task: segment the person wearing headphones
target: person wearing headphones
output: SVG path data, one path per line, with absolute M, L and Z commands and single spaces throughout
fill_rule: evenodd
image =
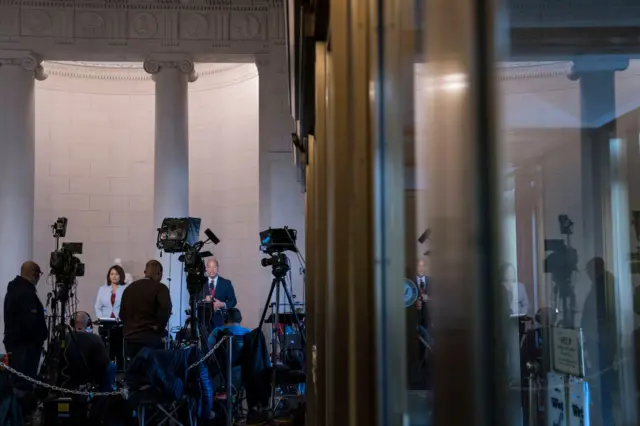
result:
M 65 355 L 68 366 L 69 374 L 73 383 L 79 385 L 87 382 L 91 382 L 99 386 L 101 391 L 111 391 L 115 381 L 116 365 L 110 361 L 108 353 L 101 338 L 97 335 L 93 333 L 91 316 L 86 312 L 80 311 L 75 313 L 71 321 L 71 325 L 73 328 L 73 335 L 69 334 L 67 337 L 67 345 L 68 349 Z
M 241 325 L 242 319 L 242 315 L 240 310 L 234 307 L 227 310 L 225 321 L 223 326 L 217 327 L 209 334 L 208 341 L 209 349 L 213 348 L 217 340 L 219 333 L 226 332 L 234 336 L 243 336 L 251 332 L 251 330 Z

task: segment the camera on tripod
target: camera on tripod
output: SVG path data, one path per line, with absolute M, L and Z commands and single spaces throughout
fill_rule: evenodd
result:
M 286 251 L 299 252 L 296 245 L 297 235 L 297 230 L 286 227 L 282 228 L 270 228 L 264 231 L 260 232 L 260 239 L 261 243 L 260 250 L 271 257 L 261 259 L 261 265 L 265 267 L 272 266 L 272 274 L 276 277 L 284 277 L 290 269 L 288 257 L 282 252 Z
M 571 236 L 573 232 L 574 223 L 566 213 L 558 216 L 559 225 L 561 234 L 566 236 L 566 242 L 562 239 L 545 239 L 544 243 L 546 252 L 551 252 L 546 258 L 544 262 L 544 271 L 551 274 L 554 285 L 554 294 L 561 299 L 562 304 L 563 322 L 566 327 L 573 327 L 573 314 L 575 310 L 575 294 L 572 283 L 572 275 L 578 268 L 578 254 L 576 249 L 571 246 Z
M 68 223 L 68 219 L 64 217 L 59 217 L 51 227 L 53 235 L 56 240 L 56 250 L 51 252 L 49 264 L 51 269 L 51 274 L 56 276 L 56 282 L 70 284 L 78 277 L 83 277 L 85 273 L 85 266 L 76 255 L 81 255 L 83 251 L 83 244 L 80 242 L 69 242 L 63 243 L 61 248 L 58 247 L 59 243 L 59 238 L 65 237 Z
M 62 281 L 65 278 L 70 278 L 83 277 L 85 273 L 85 266 L 76 255 L 81 255 L 83 251 L 83 244 L 79 242 L 75 242 L 71 243 L 63 243 L 61 249 L 52 252 L 50 256 L 50 263 L 51 273 L 55 275 L 58 281 Z
M 61 385 L 65 378 L 62 373 L 64 362 L 62 362 L 66 343 L 68 325 L 66 323 L 69 300 L 73 300 L 76 282 L 76 278 L 84 276 L 85 272 L 85 266 L 77 256 L 83 253 L 83 244 L 79 242 L 66 242 L 60 247 L 60 239 L 66 236 L 68 219 L 60 216 L 51 227 L 53 236 L 56 242 L 56 248 L 50 255 L 49 265 L 51 269 L 51 274 L 55 276 L 54 290 L 51 294 L 51 313 L 49 330 L 50 334 L 47 340 L 47 350 L 43 364 L 42 370 L 48 382 L 55 385 Z M 72 340 L 75 335 L 71 334 Z
M 183 264 L 186 275 L 186 287 L 189 294 L 189 317 L 188 321 L 191 325 L 191 343 L 206 346 L 206 336 L 201 336 L 197 324 L 199 324 L 197 307 L 198 303 L 198 298 L 206 282 L 204 258 L 214 256 L 210 251 L 202 251 L 205 244 L 211 242 L 215 245 L 220 242 L 216 235 L 208 228 L 204 232 L 208 239 L 204 241 L 198 241 L 201 219 L 189 217 L 185 218 L 165 218 L 158 229 L 157 242 L 157 248 L 167 253 L 183 253 L 177 258 Z M 201 337 L 205 338 L 204 342 Z
M 204 232 L 208 239 L 204 241 L 198 241 L 200 227 L 201 223 L 201 219 L 188 217 L 186 218 L 165 218 L 158 229 L 157 242 L 157 248 L 167 253 L 183 253 L 179 256 L 178 260 L 184 264 L 184 270 L 187 275 L 187 290 L 192 295 L 200 292 L 206 280 L 204 269 L 204 263 L 203 258 L 214 256 L 210 251 L 201 252 L 205 244 L 211 242 L 216 246 L 220 241 L 210 229 L 206 229 Z
M 260 239 L 260 250 L 269 257 L 261 259 L 261 266 L 266 267 L 271 266 L 273 279 L 269 293 L 265 303 L 258 328 L 261 329 L 265 321 L 272 325 L 271 338 L 271 359 L 272 365 L 277 365 L 279 356 L 284 363 L 286 356 L 282 351 L 279 335 L 280 325 L 295 326 L 295 334 L 299 334 L 303 349 L 306 343 L 306 331 L 296 311 L 291 292 L 286 287 L 286 274 L 290 269 L 289 260 L 284 251 L 290 251 L 298 254 L 298 249 L 296 245 L 297 231 L 286 227 L 280 228 L 270 228 L 259 233 Z M 275 408 L 276 382 L 276 369 L 274 368 L 271 375 L 271 403 Z M 280 290 L 284 292 L 288 306 L 288 312 L 280 312 Z M 266 317 L 270 306 L 272 314 Z M 275 291 L 275 301 L 273 298 Z
M 574 222 L 568 216 L 563 214 L 558 216 L 559 225 L 561 234 L 566 236 L 566 242 L 562 239 L 545 239 L 544 243 L 546 252 L 551 252 L 546 258 L 544 264 L 545 272 L 550 273 L 555 277 L 561 280 L 565 279 L 577 270 L 578 258 L 577 252 L 575 248 L 571 247 L 570 237 L 573 233 Z

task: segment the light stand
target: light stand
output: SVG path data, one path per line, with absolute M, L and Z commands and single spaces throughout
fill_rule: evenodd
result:
M 49 322 L 49 330 L 55 330 L 58 324 L 58 304 L 60 300 L 58 292 L 56 279 L 53 285 L 53 291 L 50 293 L 51 297 L 50 301 L 51 305 L 51 311 L 52 311 Z M 60 247 L 60 238 L 65 236 L 66 232 L 66 221 L 64 228 L 60 228 L 59 224 L 62 219 L 58 219 L 58 221 L 51 226 L 52 231 L 55 242 L 55 252 L 59 251 Z M 48 337 L 47 348 L 52 344 L 55 333 L 51 333 Z M 62 315 L 64 318 L 64 311 L 62 311 Z
M 561 305 L 562 321 L 563 326 L 570 328 L 574 328 L 574 322 L 576 310 L 575 307 L 575 292 L 572 281 L 573 271 L 570 271 L 571 273 L 567 274 L 569 271 L 561 271 L 564 273 L 558 274 L 552 274 L 552 279 L 555 284 L 555 288 L 554 289 L 556 306 Z M 566 247 L 571 248 L 571 234 L 566 234 Z
M 276 292 L 275 309 L 272 320 L 272 376 L 271 409 L 276 410 L 275 398 L 277 354 L 276 350 L 277 344 L 277 332 L 279 328 L 280 294 L 280 288 L 284 291 L 292 313 L 293 317 L 301 336 L 302 343 L 306 348 L 306 339 L 304 330 L 299 319 L 290 293 L 286 286 L 285 276 L 289 270 L 289 266 L 284 262 L 279 262 L 272 265 L 273 278 L 269 294 L 265 304 L 258 328 L 261 329 L 266 319 L 268 309 L 272 304 L 271 302 L 274 291 Z M 273 257 L 280 259 L 285 256 L 280 253 Z
M 201 326 L 198 316 L 198 299 L 204 285 L 205 278 L 200 276 L 193 276 L 190 274 L 187 275 L 187 288 L 189 289 L 190 299 L 190 306 L 191 314 L 189 319 L 191 335 L 190 339 L 192 344 L 202 349 L 206 348 L 206 336 L 202 336 L 200 328 Z
M 207 347 L 207 336 L 202 336 L 200 329 L 200 322 L 198 316 L 198 299 L 206 282 L 206 278 L 204 274 L 204 258 L 214 255 L 210 251 L 201 252 L 202 247 L 207 241 L 196 244 L 191 251 L 180 256 L 179 260 L 184 263 L 184 271 L 186 274 L 186 283 L 189 294 L 189 302 L 191 313 L 190 318 L 191 344 L 203 349 Z

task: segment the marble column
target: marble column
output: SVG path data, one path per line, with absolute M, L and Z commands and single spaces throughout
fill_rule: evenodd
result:
M 144 69 L 153 76 L 155 83 L 155 142 L 154 165 L 154 227 L 159 227 L 164 218 L 180 218 L 189 216 L 189 180 L 188 135 L 188 83 L 196 80 L 193 61 L 184 57 L 149 58 L 144 64 Z M 182 264 L 178 260 L 178 254 L 161 253 L 157 258 L 163 264 L 164 274 L 163 282 L 169 286 L 173 307 L 173 314 L 169 323 L 170 329 L 182 325 L 185 319 L 184 310 L 188 308 L 189 300 Z
M 575 61 L 569 76 L 571 80 L 578 80 L 580 89 L 581 131 L 582 193 L 584 239 L 583 254 L 591 258 L 595 256 L 605 258 L 606 234 L 603 212 L 607 207 L 603 204 L 607 198 L 605 193 L 609 167 L 609 141 L 616 137 L 615 72 L 625 70 L 629 60 L 591 57 Z
M 294 179 L 296 172 L 291 153 L 291 134 L 295 129 L 289 106 L 287 83 L 286 58 L 282 55 L 272 54 L 255 58 L 259 76 L 259 222 L 261 231 L 270 227 L 291 226 L 299 231 L 299 248 L 304 251 L 304 223 L 296 213 L 303 211 L 302 203 L 304 199 L 300 196 L 301 210 L 282 212 L 283 197 L 294 197 L 300 194 L 283 194 L 282 187 L 271 187 L 281 185 L 288 179 Z M 299 295 L 304 282 L 298 271 L 298 261 L 292 256 L 292 275 L 294 292 Z M 268 296 L 270 286 L 262 285 L 258 296 L 259 304 L 261 309 Z M 272 278 L 270 268 L 262 268 L 261 279 L 263 283 L 270 283 Z M 281 292 L 281 303 L 284 308 L 286 302 L 285 295 Z
M 46 77 L 40 64 L 40 59 L 30 52 L 10 51 L 0 51 L 0 237 L 0 296 L 3 302 L 8 281 L 18 275 L 21 263 L 27 260 L 31 260 L 33 255 L 35 139 L 35 79 L 44 80 Z M 45 271 L 48 265 L 40 265 Z M 4 325 L 0 325 L 0 329 L 4 329 Z

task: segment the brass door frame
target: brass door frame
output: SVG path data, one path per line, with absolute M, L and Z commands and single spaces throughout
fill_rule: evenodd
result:
M 426 156 L 428 187 L 428 215 L 432 230 L 432 298 L 438 302 L 431 305 L 436 346 L 434 360 L 435 364 L 434 425 L 504 425 L 507 411 L 505 396 L 507 385 L 504 372 L 506 361 L 501 330 L 508 320 L 503 315 L 498 275 L 500 245 L 498 199 L 498 142 L 496 100 L 496 5 L 490 0 L 428 0 L 425 11 L 424 42 L 427 74 L 425 95 L 429 114 L 424 131 L 428 145 Z
M 317 345 L 317 360 L 313 368 L 324 369 L 315 397 L 315 419 L 325 412 L 324 425 L 357 425 L 370 424 L 399 426 L 406 422 L 405 312 L 402 300 L 404 269 L 404 172 L 402 68 L 403 56 L 400 0 L 332 0 L 331 5 L 331 26 L 329 44 L 316 44 L 316 119 L 312 174 L 312 235 L 321 242 L 312 249 L 314 267 L 310 267 L 314 289 L 314 341 Z M 434 89 L 418 96 L 427 96 L 430 107 L 429 125 L 423 129 L 429 142 L 427 156 L 429 187 L 429 222 L 435 230 L 432 243 L 434 254 L 434 295 L 440 306 L 434 313 L 436 325 L 436 371 L 443 375 L 435 394 L 435 425 L 464 424 L 499 425 L 503 423 L 503 353 L 499 338 L 501 330 L 499 293 L 495 281 L 500 240 L 496 204 L 497 178 L 494 38 L 494 4 L 483 0 L 461 1 L 429 0 L 426 11 L 425 42 L 430 81 L 437 83 Z M 447 77 L 459 78 L 459 90 L 446 90 Z M 498 337 L 492 344 L 480 344 L 480 334 Z
M 398 24 L 395 3 L 379 0 L 334 0 L 331 5 L 331 30 L 324 71 L 321 64 L 316 63 L 316 140 L 314 161 L 325 161 L 326 168 L 318 166 L 315 176 L 318 182 L 326 182 L 326 225 L 318 222 L 322 214 L 315 211 L 316 236 L 323 232 L 327 237 L 325 250 L 315 249 L 326 254 L 327 286 L 325 308 L 325 348 L 317 351 L 327 357 L 317 365 L 325 368 L 326 425 L 358 425 L 367 424 L 402 425 L 405 420 L 406 403 L 405 334 L 405 313 L 402 299 L 404 268 L 404 162 L 401 126 L 397 119 L 401 115 L 402 97 L 395 94 L 399 87 L 398 39 L 380 31 L 382 25 L 390 31 Z M 316 196 L 318 210 L 322 208 L 322 190 Z M 323 46 L 318 44 L 316 60 L 321 59 Z M 326 145 L 318 133 L 326 130 Z M 317 176 L 319 170 L 327 171 L 324 179 Z M 321 97 L 325 82 L 327 90 L 325 99 Z M 323 160 L 319 150 L 326 147 Z M 326 116 L 317 116 L 326 107 Z M 316 314 L 318 333 L 320 320 Z M 314 260 L 321 262 L 319 253 Z M 321 295 L 314 306 L 319 306 Z M 326 80 L 318 79 L 320 73 Z

